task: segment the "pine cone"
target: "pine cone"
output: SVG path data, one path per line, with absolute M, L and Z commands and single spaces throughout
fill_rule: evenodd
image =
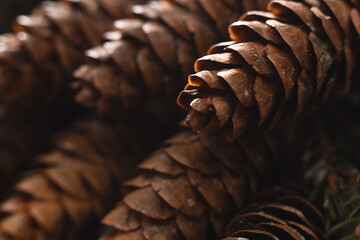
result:
M 102 42 L 102 34 L 106 31 L 111 30 L 113 20 L 130 16 L 129 10 L 132 4 L 142 3 L 146 0 L 83 0 L 77 1 L 65 0 L 60 2 L 45 2 L 35 10 L 31 16 L 19 16 L 14 24 L 15 35 L 4 35 L 0 37 L 0 71 L 1 75 L 0 94 L 0 102 L 7 104 L 12 102 L 41 100 L 49 102 L 53 101 L 71 80 L 72 71 L 85 61 L 83 54 L 85 50 Z
M 218 41 L 228 39 L 227 32 L 228 25 L 239 17 L 245 11 L 264 7 L 269 0 L 243 0 L 239 1 L 225 0 L 196 0 L 192 1 L 174 0 L 160 0 L 141 6 L 135 6 L 133 10 L 135 18 L 116 21 L 114 25 L 117 31 L 107 34 L 106 43 L 87 52 L 87 56 L 93 60 L 92 64 L 82 66 L 75 72 L 75 76 L 79 80 L 73 83 L 73 88 L 78 90 L 76 100 L 83 106 L 96 109 L 100 112 L 115 108 L 132 108 L 147 99 L 156 97 L 162 99 L 170 100 L 171 103 L 175 102 L 175 97 L 188 75 L 193 72 L 193 63 L 197 57 L 203 55 L 210 46 Z
M 208 236 L 213 238 L 216 232 L 220 236 L 227 219 L 236 206 L 241 206 L 249 191 L 255 191 L 259 176 L 274 160 L 270 146 L 262 140 L 251 137 L 240 139 L 236 142 L 229 143 L 217 136 L 200 137 L 188 131 L 184 131 L 167 141 L 163 147 L 138 166 L 144 172 L 126 183 L 125 187 L 133 189 L 116 206 L 104 219 L 103 223 L 114 227 L 114 229 L 101 238 L 102 240 L 119 239 L 204 239 Z
M 332 94 L 343 96 L 349 92 L 351 84 L 358 75 L 359 51 L 359 37 L 350 18 L 350 13 L 357 10 L 350 0 L 315 0 L 287 1 L 278 0 L 270 2 L 268 8 L 271 12 L 262 12 L 256 11 L 245 14 L 239 21 L 232 24 L 229 30 L 233 42 L 221 43 L 212 47 L 206 56 L 196 61 L 195 66 L 196 74 L 189 76 L 187 88 L 179 95 L 178 104 L 185 109 L 190 111 L 186 119 L 188 124 L 196 131 L 207 133 L 219 131 L 225 134 L 230 139 L 237 137 L 250 128 L 265 131 L 272 128 L 282 117 L 295 117 L 307 107 L 313 107 L 321 104 Z M 356 19 L 355 12 L 352 17 Z
M 119 180 L 125 180 L 131 174 L 138 159 L 143 157 L 145 146 L 140 144 L 140 140 L 146 140 L 146 144 L 150 145 L 157 142 L 152 131 L 147 133 L 142 127 L 138 127 L 142 137 L 141 139 L 135 130 L 118 123 L 91 121 L 85 121 L 77 124 L 69 132 L 61 134 L 57 137 L 54 148 L 47 154 L 38 157 L 37 162 L 40 166 L 37 170 L 29 171 L 16 183 L 11 196 L 0 205 L 0 240 L 27 240 L 31 239 L 42 240 L 66 240 L 79 239 L 80 236 L 93 220 L 97 222 L 113 203 Z
M 320 211 L 311 203 L 300 195 L 287 189 L 272 188 L 267 190 L 276 198 L 264 203 L 258 203 L 248 207 L 245 212 L 233 219 L 226 229 L 229 237 L 225 240 L 253 240 L 257 239 L 300 240 L 325 239 L 323 234 L 324 224 L 324 218 Z

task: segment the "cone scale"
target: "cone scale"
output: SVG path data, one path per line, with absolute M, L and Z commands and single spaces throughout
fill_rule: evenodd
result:
M 151 145 L 157 142 L 154 132 L 148 129 L 148 136 L 144 127 L 130 128 L 131 124 L 124 124 L 118 119 L 117 121 L 93 120 L 86 120 L 77 122 L 67 131 L 57 135 L 55 139 L 53 148 L 47 154 L 39 155 L 35 158 L 34 168 L 22 174 L 20 179 L 15 183 L 12 190 L 0 204 L 0 239 L 5 240 L 47 240 L 78 239 L 86 234 L 89 226 L 97 226 L 101 218 L 115 201 L 119 182 L 126 180 L 132 175 L 136 164 L 143 156 Z M 141 132 L 141 138 L 137 136 L 137 131 Z
M 183 108 L 189 111 L 186 121 L 195 131 L 205 133 L 220 132 L 230 139 L 234 139 L 249 129 L 253 131 L 266 131 L 285 118 L 294 118 L 304 111 L 323 104 L 330 95 L 343 96 L 350 92 L 352 84 L 356 85 L 358 73 L 359 53 L 359 35 L 355 28 L 358 24 L 358 9 L 349 1 L 344 0 L 292 1 L 276 1 L 271 2 L 268 6 L 269 12 L 254 11 L 247 13 L 229 27 L 229 31 L 233 42 L 221 43 L 210 48 L 208 55 L 197 60 L 195 64 L 196 74 L 189 76 L 187 86 L 178 99 L 178 104 Z
M 108 40 L 103 45 L 87 51 L 87 55 L 93 63 L 84 65 L 74 72 L 78 81 L 73 82 L 72 87 L 77 90 L 76 100 L 80 105 L 95 109 L 98 113 L 115 109 L 131 109 L 150 99 L 159 99 L 163 102 L 175 103 L 177 92 L 182 88 L 188 75 L 193 72 L 193 64 L 196 58 L 205 54 L 208 48 L 213 44 L 219 41 L 228 39 L 227 29 L 229 24 L 236 20 L 243 13 L 248 10 L 265 8 L 267 0 L 261 1 L 246 0 L 240 1 L 215 0 L 207 1 L 202 0 L 186 1 L 173 0 L 169 1 L 161 0 L 138 6 L 133 7 L 134 18 L 115 21 L 114 25 L 116 31 L 106 34 L 105 40 Z
M 38 100 L 52 104 L 70 82 L 72 71 L 85 61 L 84 55 L 85 50 L 102 42 L 102 34 L 106 31 L 111 30 L 112 22 L 117 19 L 131 15 L 130 9 L 132 5 L 144 3 L 140 0 L 118 0 L 70 1 L 65 0 L 57 2 L 46 1 L 36 8 L 33 14 L 28 16 L 18 16 L 14 24 L 15 34 L 5 34 L 0 37 L 0 79 L 1 83 L 0 90 L 0 104 L 21 103 Z
M 250 193 L 256 190 L 258 180 L 264 171 L 274 163 L 273 151 L 267 141 L 252 137 L 241 138 L 237 142 L 229 143 L 217 136 L 200 137 L 187 130 L 164 142 L 164 146 L 138 166 L 143 172 L 133 179 L 125 183 L 125 187 L 130 191 L 103 220 L 104 224 L 114 227 L 110 232 L 103 236 L 101 240 L 124 239 L 184 239 L 189 240 L 214 238 L 216 236 L 222 236 L 223 230 L 229 216 L 236 208 L 241 206 Z

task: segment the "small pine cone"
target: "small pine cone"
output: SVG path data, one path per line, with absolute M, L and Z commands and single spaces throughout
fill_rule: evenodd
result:
M 247 208 L 245 212 L 235 217 L 227 227 L 226 231 L 228 236 L 230 236 L 224 240 L 253 240 L 257 239 L 282 240 L 311 240 L 315 239 L 320 240 L 325 240 L 324 234 L 323 234 L 325 222 L 324 218 L 320 211 L 314 205 L 297 193 L 286 189 L 273 188 L 268 190 L 272 196 L 277 196 L 273 199 L 267 199 L 266 202 L 258 203 L 252 205 Z
M 348 93 L 352 82 L 358 76 L 359 52 L 359 37 L 351 20 L 350 13 L 357 10 L 349 0 L 314 0 L 289 1 L 277 0 L 271 2 L 268 6 L 269 12 L 252 11 L 246 14 L 238 21 L 232 24 L 229 29 L 233 42 L 221 43 L 210 48 L 208 56 L 203 57 L 196 61 L 195 66 L 196 74 L 189 76 L 187 88 L 179 95 L 178 104 L 185 109 L 190 111 L 187 117 L 187 122 L 195 131 L 207 133 L 216 132 L 221 132 L 231 139 L 237 137 L 247 130 L 252 129 L 266 131 L 270 129 L 282 118 L 294 118 L 307 107 L 314 107 L 323 103 L 330 94 L 341 96 Z M 352 14 L 355 21 L 357 17 L 356 12 Z
M 227 29 L 229 24 L 234 21 L 246 10 L 264 8 L 268 0 L 241 0 L 237 1 L 227 0 L 196 0 L 192 1 L 174 0 L 151 1 L 149 4 L 133 7 L 134 19 L 123 19 L 114 23 L 116 31 L 107 34 L 105 44 L 88 51 L 87 55 L 94 63 L 80 67 L 75 73 L 77 80 L 72 85 L 78 92 L 75 100 L 82 105 L 91 108 L 95 108 L 99 113 L 115 108 L 132 108 L 147 99 L 154 98 L 166 99 L 173 103 L 179 90 L 183 85 L 188 75 L 193 72 L 193 63 L 197 57 L 204 55 L 209 47 L 216 42 L 228 39 Z
M 15 185 L 12 194 L 0 204 L 0 240 L 67 240 L 78 239 L 92 221 L 97 222 L 114 202 L 119 181 L 130 177 L 138 159 L 143 158 L 142 146 L 137 144 L 140 133 L 134 136 L 134 131 L 130 130 L 119 123 L 93 121 L 78 122 L 70 131 L 59 135 L 56 139 L 55 145 L 50 153 L 37 157 L 38 169 L 27 172 Z M 156 141 L 152 134 L 142 131 L 142 137 L 147 140 L 148 145 Z
M 112 22 L 116 19 L 127 17 L 131 14 L 129 10 L 132 5 L 142 3 L 146 0 L 83 0 L 77 1 L 65 0 L 58 2 L 45 1 L 29 16 L 19 16 L 14 25 L 15 35 L 4 35 L 0 37 L 0 71 L 1 75 L 0 90 L 0 102 L 5 104 L 37 99 L 49 102 L 53 101 L 72 79 L 72 71 L 85 62 L 84 51 L 89 48 L 101 43 L 103 33 L 112 29 Z
M 167 141 L 164 146 L 138 166 L 144 173 L 125 183 L 125 187 L 132 189 L 103 220 L 103 223 L 115 228 L 103 236 L 100 240 L 165 239 L 178 239 L 195 240 L 204 239 L 216 235 L 221 236 L 226 221 L 235 208 L 242 206 L 244 199 L 248 197 L 249 192 L 255 190 L 257 186 L 259 175 L 265 171 L 274 161 L 273 151 L 265 141 L 252 137 L 242 138 L 235 142 L 229 143 L 222 138 L 215 136 L 198 136 L 186 130 Z

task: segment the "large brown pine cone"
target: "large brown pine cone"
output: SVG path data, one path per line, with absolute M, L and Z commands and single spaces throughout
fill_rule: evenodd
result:
M 320 105 L 327 99 L 330 94 L 345 95 L 350 91 L 352 82 L 358 77 L 359 51 L 359 35 L 354 28 L 359 28 L 359 13 L 350 0 L 311 0 L 291 1 L 275 0 L 268 5 L 269 12 L 256 11 L 247 13 L 238 21 L 231 25 L 229 31 L 233 42 L 226 42 L 214 46 L 208 51 L 209 55 L 201 58 L 195 62 L 196 74 L 189 76 L 187 88 L 179 95 L 178 104 L 190 112 L 187 117 L 187 122 L 195 131 L 207 133 L 218 131 L 222 132 L 229 138 L 236 138 L 248 129 L 267 130 L 284 117 L 295 117 L 306 108 Z
M 250 206 L 241 214 L 235 217 L 227 227 L 226 233 L 229 237 L 223 240 L 257 240 L 255 239 L 269 240 L 325 240 L 324 231 L 325 220 L 320 210 L 307 200 L 297 193 L 287 189 L 277 188 L 267 189 L 273 197 L 268 197 L 263 203 L 256 203 Z
M 236 1 L 230 0 L 159 0 L 145 5 L 133 7 L 134 19 L 126 19 L 115 22 L 116 31 L 107 34 L 106 43 L 87 52 L 87 56 L 94 62 L 80 67 L 74 74 L 79 80 L 73 83 L 73 88 L 78 89 L 76 100 L 83 106 L 94 108 L 100 112 L 116 107 L 125 108 L 130 108 L 150 98 L 157 98 L 169 100 L 174 104 L 177 92 L 184 84 L 188 75 L 193 72 L 193 63 L 197 57 L 204 55 L 209 46 L 217 42 L 228 38 L 227 29 L 229 24 L 236 20 L 245 11 L 256 9 L 264 9 L 268 0 L 240 0 Z
M 242 206 L 243 201 L 257 188 L 259 177 L 276 159 L 273 155 L 274 151 L 266 141 L 251 137 L 241 138 L 237 142 L 229 143 L 220 137 L 215 136 L 199 137 L 187 130 L 166 141 L 164 146 L 138 166 L 144 172 L 126 183 L 125 187 L 131 190 L 104 219 L 103 223 L 115 228 L 100 239 L 104 240 L 177 239 L 197 240 L 208 238 L 213 239 L 215 235 L 221 236 L 225 223 L 232 212 L 238 207 Z
M 145 2 L 145 0 L 83 0 L 77 1 L 65 0 L 58 2 L 45 1 L 29 16 L 19 16 L 14 25 L 15 34 L 0 36 L 0 103 L 7 103 L 23 101 L 33 101 L 37 99 L 44 101 L 51 101 L 58 96 L 59 92 L 66 87 L 72 77 L 72 71 L 85 61 L 84 50 L 101 43 L 104 32 L 112 29 L 112 22 L 117 19 L 131 16 L 129 9 L 132 5 Z
M 52 151 L 37 158 L 38 169 L 27 172 L 15 185 L 11 196 L 0 204 L 0 240 L 65 240 L 78 239 L 92 220 L 98 222 L 102 216 L 114 202 L 119 182 L 131 176 L 137 162 L 145 153 L 143 149 L 157 142 L 155 135 L 143 127 L 131 128 L 118 122 L 101 122 L 93 120 L 91 121 L 77 122 L 70 131 L 58 135 Z

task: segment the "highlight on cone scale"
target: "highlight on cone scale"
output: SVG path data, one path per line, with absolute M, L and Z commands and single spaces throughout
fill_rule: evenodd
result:
M 189 1 L 167 0 L 160 0 L 133 7 L 134 19 L 125 19 L 114 22 L 115 31 L 106 34 L 104 44 L 87 51 L 87 55 L 92 62 L 81 67 L 75 72 L 76 81 L 71 86 L 77 90 L 76 100 L 80 105 L 94 109 L 98 112 L 110 111 L 115 108 L 126 109 L 132 109 L 148 99 L 159 99 L 171 104 L 175 103 L 177 94 L 183 86 L 188 75 L 193 72 L 193 64 L 195 59 L 205 54 L 207 49 L 213 44 L 228 39 L 227 28 L 234 21 L 245 11 L 259 9 L 265 9 L 268 0 L 255 1 L 251 0 L 234 1 L 220 0 L 193 0 Z
M 38 100 L 50 103 L 54 102 L 61 92 L 65 90 L 71 79 L 72 71 L 85 61 L 84 50 L 102 43 L 102 34 L 112 29 L 112 22 L 117 19 L 131 16 L 131 6 L 146 2 L 141 0 L 81 0 L 77 1 L 67 0 L 57 2 L 45 1 L 35 9 L 32 15 L 26 16 L 18 16 L 14 24 L 14 34 L 8 34 L 0 35 L 0 104 L 6 104 L 33 101 Z
M 189 240 L 204 239 L 213 239 L 216 235 L 221 236 L 228 218 L 237 207 L 241 207 L 244 201 L 250 194 L 256 190 L 260 176 L 275 162 L 275 153 L 266 140 L 250 136 L 240 139 L 236 142 L 230 143 L 218 136 L 208 136 L 204 137 L 198 136 L 186 130 L 165 142 L 164 146 L 139 165 L 142 173 L 124 184 L 130 191 L 104 219 L 103 223 L 115 228 L 101 238 L 102 240 L 119 239 L 185 239 Z
M 119 119 L 115 121 L 86 120 L 77 122 L 66 132 L 57 135 L 53 148 L 49 153 L 37 156 L 36 161 L 37 167 L 22 174 L 21 178 L 16 182 L 13 189 L 0 204 L 0 240 L 11 240 L 67 240 L 78 239 L 85 234 L 90 226 L 96 227 L 102 217 L 116 200 L 118 184 L 132 176 L 136 165 L 146 152 L 147 146 L 157 142 L 153 131 L 143 127 L 131 128 L 129 124 L 124 124 Z M 141 138 L 136 134 L 141 132 Z
M 323 104 L 330 95 L 342 96 L 347 94 L 356 83 L 359 73 L 359 35 L 356 30 L 359 26 L 359 13 L 357 8 L 348 0 L 285 1 L 275 0 L 268 5 L 269 12 L 255 11 L 247 13 L 229 27 L 230 36 L 233 41 L 216 44 L 208 51 L 208 55 L 197 60 L 195 64 L 196 73 L 189 76 L 187 85 L 178 98 L 178 104 L 183 108 L 189 111 L 186 121 L 195 131 L 203 133 L 220 132 L 230 139 L 236 138 L 249 129 L 256 131 L 267 131 L 284 118 L 293 118 L 308 109 Z
M 324 217 L 319 209 L 311 203 L 301 194 L 293 190 L 281 187 L 274 187 L 261 192 L 261 199 L 266 199 L 248 206 L 246 210 L 234 218 L 226 228 L 228 237 L 223 240 L 242 240 L 269 239 L 273 240 L 277 239 L 284 240 L 311 240 L 309 239 L 325 240 L 324 228 L 325 222 Z
M 0 187 L 0 240 L 91 240 L 102 233 L 101 240 L 253 240 L 260 239 L 283 240 L 360 240 L 360 147 L 360 114 L 359 79 L 360 0 L 63 0 L 57 2 L 44 1 L 30 16 L 19 16 L 14 23 L 14 33 L 0 35 Z M 181 127 L 181 131 L 158 147 L 160 139 L 173 134 L 173 130 L 179 125 L 176 98 L 186 79 L 188 83 L 178 98 L 178 104 L 189 112 L 185 120 L 193 130 Z M 289 186 L 291 181 L 296 182 L 296 188 L 276 187 L 263 191 L 270 185 Z M 48 138 L 54 134 L 53 145 L 48 147 Z M 105 229 L 99 230 L 101 218 Z M 322 107 L 314 113 L 309 110 Z M 286 119 L 290 124 L 281 126 Z M 278 126 L 270 135 L 266 133 Z M 72 127 L 66 127 L 71 119 Z M 156 148 L 152 155 L 144 157 Z

